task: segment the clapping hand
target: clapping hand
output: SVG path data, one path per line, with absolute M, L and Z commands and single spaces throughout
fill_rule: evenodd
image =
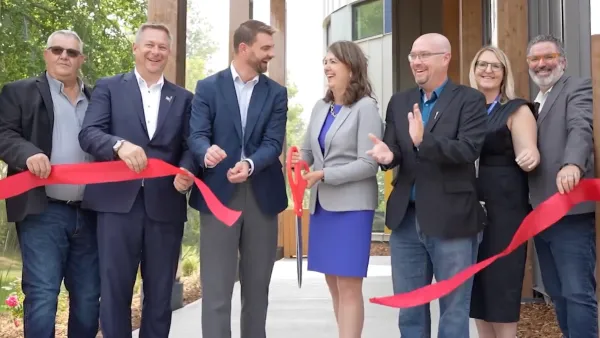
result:
M 371 157 L 380 164 L 387 165 L 393 161 L 394 155 L 389 148 L 388 145 L 374 135 L 369 133 L 369 137 L 373 143 L 373 148 L 365 153 Z
M 413 107 L 413 111 L 408 113 L 409 133 L 415 147 L 418 147 L 421 143 L 423 139 L 424 130 L 424 126 L 422 117 L 421 112 L 417 103 L 415 103 Z

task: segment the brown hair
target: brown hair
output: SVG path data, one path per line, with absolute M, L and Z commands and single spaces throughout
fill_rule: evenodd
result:
M 255 42 L 257 34 L 262 33 L 267 34 L 272 36 L 276 31 L 274 28 L 260 21 L 256 20 L 248 20 L 241 24 L 235 31 L 233 37 L 233 45 L 235 53 L 237 53 L 240 44 L 243 43 L 248 45 L 252 45 Z
M 337 41 L 329 46 L 328 51 L 332 53 L 340 62 L 348 67 L 351 73 L 351 78 L 344 94 L 343 101 L 344 105 L 352 105 L 367 95 L 372 98 L 373 90 L 368 75 L 368 60 L 360 46 L 351 41 Z M 334 101 L 333 93 L 329 88 L 325 96 L 324 101 L 328 103 Z
M 165 24 L 149 22 L 147 23 L 142 24 L 137 33 L 136 38 L 136 42 L 139 42 L 140 40 L 141 35 L 145 30 L 149 29 L 153 29 L 162 31 L 166 33 L 170 44 L 172 41 L 172 37 L 171 33 L 169 29 Z

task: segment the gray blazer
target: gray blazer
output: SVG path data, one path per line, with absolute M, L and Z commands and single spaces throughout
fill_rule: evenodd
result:
M 320 99 L 314 106 L 301 150 L 302 158 L 315 170 L 324 170 L 324 179 L 316 184 L 311 188 L 310 201 L 310 212 L 314 213 L 317 197 L 321 206 L 329 211 L 375 210 L 378 205 L 378 187 L 376 176 L 379 166 L 366 152 L 371 149 L 373 145 L 367 134 L 371 133 L 382 139 L 383 131 L 383 122 L 379 114 L 376 101 L 369 97 L 364 97 L 351 106 L 344 106 L 334 120 L 325 138 L 324 156 L 319 145 L 318 138 L 325 120 L 330 109 L 330 104 Z
M 590 79 L 584 79 L 563 75 L 550 91 L 537 119 L 538 133 L 538 146 L 540 153 L 540 163 L 536 169 L 529 174 L 529 186 L 531 203 L 534 208 L 558 191 L 556 185 L 556 177 L 561 168 L 568 164 L 575 164 L 583 171 L 582 178 L 594 178 L 593 133 L 592 85 Z M 595 211 L 595 202 L 584 202 L 572 208 L 569 214 L 579 214 Z

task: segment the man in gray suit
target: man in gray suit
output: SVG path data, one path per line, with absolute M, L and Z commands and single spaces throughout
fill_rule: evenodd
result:
M 592 87 L 590 79 L 582 79 L 566 75 L 567 60 L 561 42 L 552 36 L 537 36 L 530 42 L 527 51 L 527 60 L 529 67 L 529 74 L 540 90 L 534 102 L 537 108 L 538 146 L 541 157 L 540 165 L 529 176 L 530 199 L 534 208 L 555 193 L 568 193 L 578 184 L 581 178 L 594 178 L 594 172 L 592 116 Z M 536 236 L 535 245 L 539 259 L 544 286 L 554 303 L 558 322 L 564 337 L 598 337 L 598 328 L 595 273 L 596 252 L 595 243 L 595 206 L 592 201 L 576 205 L 569 213 L 550 228 Z

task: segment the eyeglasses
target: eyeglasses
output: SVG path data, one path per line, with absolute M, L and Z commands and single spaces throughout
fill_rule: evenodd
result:
M 530 64 L 535 64 L 539 63 L 542 59 L 546 62 L 551 62 L 562 56 L 560 53 L 549 53 L 551 54 L 540 55 L 536 55 L 528 56 L 526 61 Z
M 476 68 L 480 70 L 485 70 L 489 67 L 487 66 L 491 66 L 492 70 L 495 71 L 499 71 L 503 70 L 504 66 L 502 63 L 496 63 L 484 61 L 477 61 L 476 64 Z
M 428 52 L 424 52 L 422 53 L 410 53 L 408 56 L 408 58 L 409 62 L 413 62 L 418 59 L 419 59 L 422 61 L 424 61 L 428 59 L 432 56 L 437 55 L 442 55 L 446 53 L 444 52 L 438 52 L 434 53 Z
M 75 49 L 68 48 L 64 48 L 59 46 L 54 46 L 47 48 L 47 49 L 57 56 L 62 55 L 65 50 L 67 52 L 67 56 L 71 58 L 75 58 L 81 55 L 81 52 Z

